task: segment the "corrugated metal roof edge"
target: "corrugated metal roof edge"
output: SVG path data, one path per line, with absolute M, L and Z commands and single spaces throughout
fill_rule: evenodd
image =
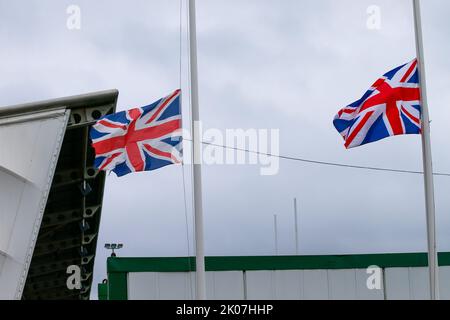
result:
M 65 107 L 71 109 L 82 107 L 88 104 L 92 106 L 108 104 L 116 104 L 119 93 L 117 89 L 94 92 L 85 94 L 66 97 L 22 104 L 0 107 L 0 118 L 33 113 L 45 110 L 49 110 L 61 107 Z

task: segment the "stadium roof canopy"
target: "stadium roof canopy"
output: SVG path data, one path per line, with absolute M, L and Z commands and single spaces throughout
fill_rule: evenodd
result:
M 58 147 L 51 150 L 49 158 L 56 166 L 49 166 L 45 163 L 36 170 L 49 171 L 48 176 L 51 182 L 43 194 L 41 203 L 43 210 L 31 209 L 41 211 L 33 219 L 34 236 L 17 224 L 11 223 L 11 232 L 10 239 L 0 243 L 0 249 L 3 253 L 4 258 L 3 272 L 19 273 L 6 266 L 8 255 L 13 260 L 21 260 L 13 255 L 22 249 L 16 250 L 12 244 L 15 234 L 22 233 L 20 239 L 30 239 L 27 245 L 28 253 L 24 256 L 19 284 L 10 286 L 16 289 L 15 298 L 30 299 L 89 299 L 102 206 L 105 174 L 94 169 L 93 165 L 94 153 L 89 142 L 89 127 L 102 116 L 115 112 L 118 95 L 117 89 L 95 93 L 0 108 L 0 139 L 14 135 L 8 132 L 1 135 L 3 131 L 12 130 L 14 134 L 28 128 L 37 135 L 43 132 L 47 134 L 42 141 L 56 139 L 52 130 L 41 127 L 49 125 L 41 121 L 37 127 L 30 127 L 31 123 L 29 119 L 34 120 L 46 117 L 51 120 L 59 115 L 51 115 L 56 110 L 65 116 L 60 129 L 62 142 L 55 143 Z M 81 290 L 68 290 L 66 283 L 68 277 L 67 268 L 72 265 L 80 266 L 82 285 Z M 20 118 L 20 128 L 7 129 L 2 123 L 8 124 Z M 31 199 L 20 199 L 18 207 L 31 204 L 35 200 Z M 7 168 L 0 162 L 0 169 L 11 175 L 19 176 Z M 0 277 L 0 285 L 9 281 Z M 37 158 L 32 155 L 27 160 L 32 162 Z M 0 259 L 0 273 L 2 273 L 2 259 Z

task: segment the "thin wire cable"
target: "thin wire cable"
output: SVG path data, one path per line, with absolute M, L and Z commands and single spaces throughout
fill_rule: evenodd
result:
M 354 169 L 375 171 L 408 174 L 413 174 L 422 175 L 425 174 L 421 171 L 406 170 L 398 169 L 387 168 L 366 166 L 362 166 L 346 164 L 313 160 L 295 157 L 289 156 L 280 155 L 276 155 L 269 153 L 265 153 L 236 147 L 232 147 L 203 141 L 202 144 L 206 145 L 219 147 L 225 149 L 239 151 L 253 154 L 260 155 L 277 158 L 285 160 L 294 161 L 312 164 L 318 165 L 329 166 Z M 450 173 L 440 173 L 438 172 L 433 174 L 436 176 L 450 177 Z M 192 142 L 192 140 L 184 138 L 184 140 Z
M 183 31 L 182 33 L 183 28 L 182 24 L 183 20 L 183 0 L 179 0 L 179 88 L 181 91 L 182 87 L 182 53 L 183 45 L 182 47 L 183 35 Z

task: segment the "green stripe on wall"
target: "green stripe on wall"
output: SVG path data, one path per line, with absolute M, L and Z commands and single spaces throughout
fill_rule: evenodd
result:
M 343 269 L 366 268 L 369 266 L 376 265 L 383 268 L 402 267 L 424 267 L 428 266 L 427 253 L 408 253 L 404 254 L 386 254 L 323 256 L 282 256 L 238 257 L 205 257 L 206 271 L 234 271 L 245 270 L 249 271 L 266 270 L 306 270 L 329 269 Z M 111 277 L 115 273 L 142 272 L 182 272 L 195 271 L 195 257 L 175 258 L 124 258 L 110 257 L 107 261 L 107 270 Z M 450 266 L 450 253 L 439 253 L 439 266 Z

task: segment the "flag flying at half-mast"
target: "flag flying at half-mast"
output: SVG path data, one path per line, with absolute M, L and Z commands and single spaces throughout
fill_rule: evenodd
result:
M 146 106 L 116 113 L 102 118 L 91 128 L 90 135 L 96 155 L 95 162 L 95 167 L 100 170 L 115 172 L 119 176 L 123 176 L 133 172 L 137 172 L 154 170 L 168 165 L 182 163 L 182 124 L 180 99 L 181 91 L 177 90 L 170 95 Z
M 439 273 L 436 240 L 434 189 L 429 112 L 428 108 L 423 41 L 420 0 L 412 0 L 414 12 L 414 21 L 416 44 L 417 58 L 409 63 L 387 73 L 372 86 L 361 99 L 341 110 L 334 120 L 334 125 L 345 141 L 346 148 L 356 147 L 392 136 L 410 134 L 421 134 L 422 140 L 422 146 L 427 227 L 430 297 L 433 301 L 439 299 Z
M 414 134 L 421 134 L 421 113 L 419 79 L 419 73 L 416 59 L 408 63 L 392 70 L 376 81 L 363 97 L 339 111 L 334 120 L 334 126 L 343 137 L 345 141 L 345 148 L 352 148 L 381 140 L 391 136 Z

